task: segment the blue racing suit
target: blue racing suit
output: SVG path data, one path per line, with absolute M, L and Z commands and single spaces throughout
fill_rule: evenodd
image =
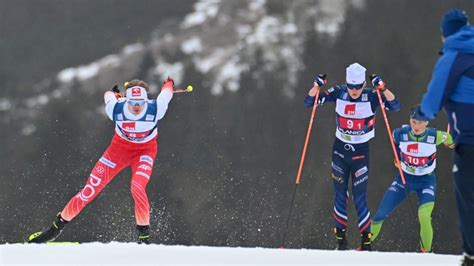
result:
M 437 130 L 433 128 L 427 128 L 423 134 L 419 135 L 414 134 L 410 126 L 404 126 L 394 130 L 393 137 L 399 156 L 406 183 L 403 183 L 399 174 L 385 193 L 378 209 L 373 218 L 372 227 L 372 240 L 375 240 L 381 231 L 382 224 L 387 217 L 391 214 L 393 210 L 399 206 L 411 192 L 416 192 L 418 197 L 418 214 L 420 225 L 420 243 L 422 250 L 428 252 L 432 250 L 433 231 L 431 221 L 431 214 L 434 206 L 436 187 L 436 177 L 434 173 L 436 165 L 436 146 L 442 143 L 448 145 L 452 145 L 452 138 L 448 133 Z
M 343 229 L 347 227 L 347 205 L 349 193 L 348 190 L 349 182 L 352 183 L 353 200 L 357 210 L 358 216 L 358 224 L 360 232 L 370 232 L 370 212 L 367 205 L 367 189 L 369 169 L 369 140 L 374 137 L 375 115 L 375 111 L 379 104 L 377 93 L 374 89 L 365 88 L 359 98 L 353 99 L 349 96 L 346 84 L 334 86 L 321 94 L 317 104 L 321 105 L 327 102 L 336 102 L 336 114 L 337 118 L 336 123 L 336 138 L 333 146 L 332 159 L 332 175 L 335 191 L 334 217 L 336 227 Z M 385 107 L 390 110 L 397 111 L 400 109 L 400 102 L 396 99 L 388 101 L 383 97 Z M 310 107 L 314 105 L 315 98 L 308 95 L 305 100 L 305 106 Z M 348 179 L 351 175 L 353 180 Z

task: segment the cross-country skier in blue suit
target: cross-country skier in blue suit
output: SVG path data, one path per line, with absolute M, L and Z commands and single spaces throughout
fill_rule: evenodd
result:
M 348 249 L 348 243 L 346 238 L 348 190 L 349 182 L 352 183 L 353 200 L 357 210 L 359 231 L 361 235 L 361 250 L 371 250 L 370 217 L 370 212 L 367 205 L 367 189 L 369 169 L 369 140 L 374 137 L 375 117 L 375 111 L 379 104 L 376 89 L 365 88 L 366 82 L 366 69 L 356 62 L 346 69 L 346 84 L 337 85 L 320 94 L 318 105 L 327 102 L 336 102 L 336 138 L 333 146 L 332 161 L 332 175 L 335 191 L 335 204 L 334 208 L 335 232 L 339 250 Z M 381 91 L 385 107 L 396 112 L 400 109 L 400 104 L 391 91 L 387 89 L 379 76 L 374 76 L 371 83 Z M 305 100 L 305 104 L 308 108 L 314 105 L 316 95 L 322 85 L 321 76 L 317 77 Z M 352 181 L 348 180 L 352 175 Z
M 431 216 L 435 203 L 436 181 L 435 171 L 436 165 L 436 147 L 440 144 L 444 144 L 449 147 L 454 148 L 452 137 L 447 132 L 439 131 L 434 128 L 427 128 L 428 122 L 425 118 L 417 116 L 419 107 L 415 107 L 410 110 L 410 126 L 406 125 L 393 131 L 393 137 L 400 159 L 400 166 L 404 174 L 406 184 L 403 183 L 399 174 L 385 193 L 379 207 L 372 220 L 372 242 L 376 239 L 380 232 L 384 221 L 390 215 L 392 211 L 402 203 L 410 192 L 416 192 L 418 197 L 418 214 L 420 226 L 420 230 L 421 248 L 422 252 L 431 252 L 432 248 L 433 232 L 431 221 Z

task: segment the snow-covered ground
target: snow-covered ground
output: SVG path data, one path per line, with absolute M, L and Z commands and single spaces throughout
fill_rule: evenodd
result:
M 0 245 L 0 265 L 74 265 L 168 265 L 232 265 L 311 265 L 459 265 L 461 257 L 452 255 L 423 254 L 415 253 L 339 251 L 295 249 L 240 248 L 196 246 L 192 247 L 155 245 L 140 245 L 133 243 L 115 243 L 106 244 L 92 243 L 78 245 L 70 244 L 52 244 L 48 245 L 26 244 L 12 244 Z

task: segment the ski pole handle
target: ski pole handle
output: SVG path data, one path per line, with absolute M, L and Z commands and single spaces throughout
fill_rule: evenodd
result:
M 390 141 L 393 153 L 395 157 L 396 165 L 399 166 L 400 164 L 399 156 L 396 150 L 394 142 L 392 135 L 392 131 L 389 124 L 384 104 L 382 99 L 380 90 L 376 89 L 376 92 L 378 97 L 380 108 L 381 108 L 385 123 L 387 131 Z M 397 167 L 402 180 L 403 185 L 405 185 L 406 181 L 404 173 L 401 167 Z
M 188 92 L 188 93 L 193 91 L 193 86 L 189 85 L 185 88 L 187 89 L 179 88 L 176 89 L 172 92 L 175 93 L 184 93 Z

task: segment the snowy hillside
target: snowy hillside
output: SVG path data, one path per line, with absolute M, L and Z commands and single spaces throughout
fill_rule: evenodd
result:
M 197 247 L 151 245 L 140 245 L 132 243 L 112 243 L 108 244 L 90 243 L 79 245 L 64 245 L 60 244 L 50 245 L 29 245 L 17 244 L 0 246 L 0 264 L 4 266 L 17 264 L 28 265 L 48 264 L 79 265 L 86 264 L 141 265 L 145 264 L 160 265 L 174 265 L 178 264 L 199 265 L 262 265 L 266 264 L 289 265 L 301 265 L 305 264 L 318 265 L 458 265 L 461 256 L 412 253 L 398 253 L 343 251 L 311 250 L 275 249 L 253 248 Z

